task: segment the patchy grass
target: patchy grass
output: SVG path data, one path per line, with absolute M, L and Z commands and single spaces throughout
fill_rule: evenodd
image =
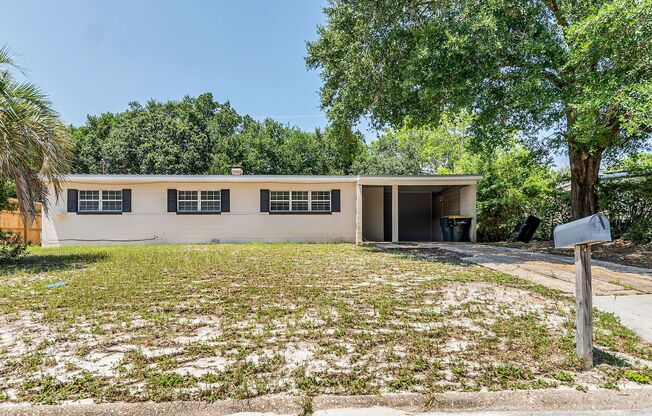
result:
M 506 275 L 461 263 L 454 254 L 432 250 L 384 251 L 347 244 L 244 244 L 238 245 L 109 247 L 89 247 L 50 249 L 31 248 L 29 256 L 0 270 L 0 400 L 48 403 L 91 398 L 97 401 L 178 400 L 210 400 L 251 397 L 280 392 L 305 396 L 307 404 L 315 394 L 372 394 L 384 392 L 426 392 L 553 388 L 562 384 L 582 390 L 590 388 L 619 388 L 628 384 L 650 384 L 650 373 L 644 362 L 614 354 L 621 351 L 640 359 L 651 359 L 652 349 L 610 315 L 596 314 L 596 344 L 609 351 L 599 354 L 597 370 L 582 373 L 574 356 L 572 300 L 558 293 Z M 51 289 L 46 284 L 63 280 L 69 284 Z

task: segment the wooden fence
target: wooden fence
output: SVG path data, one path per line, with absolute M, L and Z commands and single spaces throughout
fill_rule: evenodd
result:
M 35 244 L 41 244 L 41 223 L 42 219 L 40 203 L 37 206 L 37 215 L 33 223 L 29 225 L 24 224 L 20 211 L 16 210 L 7 211 L 5 210 L 0 211 L 0 229 L 7 231 L 11 231 L 21 236 L 23 240 Z M 11 206 L 11 198 L 9 201 Z

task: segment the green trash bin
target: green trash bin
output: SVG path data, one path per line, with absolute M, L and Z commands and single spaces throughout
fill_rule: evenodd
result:
M 470 242 L 470 232 L 472 217 L 468 217 L 456 215 L 440 217 L 440 223 L 442 230 L 443 241 L 450 242 Z
M 452 221 L 448 219 L 450 218 L 447 216 L 440 218 L 440 226 L 442 231 L 442 235 L 443 241 L 447 242 L 451 242 L 454 241 L 453 238 L 453 228 Z

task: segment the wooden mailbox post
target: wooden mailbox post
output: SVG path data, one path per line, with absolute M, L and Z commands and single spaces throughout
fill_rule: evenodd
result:
M 576 285 L 576 350 L 578 357 L 582 360 L 584 369 L 591 369 L 593 365 L 593 338 L 592 300 L 591 265 L 591 246 L 606 242 L 611 241 L 611 235 L 609 221 L 603 214 L 597 214 L 555 227 L 554 233 L 555 247 L 560 248 L 574 247 L 575 253 Z

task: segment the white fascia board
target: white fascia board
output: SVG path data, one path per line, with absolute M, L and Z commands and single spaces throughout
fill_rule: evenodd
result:
M 443 175 L 421 176 L 331 176 L 309 175 L 243 175 L 239 176 L 233 175 L 105 175 L 75 174 L 65 176 L 65 181 L 70 183 L 91 184 L 140 184 L 163 183 L 357 183 L 361 185 L 465 185 L 474 185 L 483 177 L 479 175 Z
M 278 183 L 353 183 L 357 181 L 357 177 L 353 176 L 323 176 L 259 175 L 243 175 L 239 176 L 233 175 L 68 175 L 64 180 L 70 183 L 103 184 L 140 184 L 163 183 Z
M 378 186 L 382 185 L 386 186 L 395 185 L 401 185 L 405 186 L 414 185 L 445 185 L 449 186 L 458 185 L 473 185 L 483 178 L 481 175 L 434 175 L 430 176 L 360 176 L 357 182 L 362 185 L 374 185 Z

